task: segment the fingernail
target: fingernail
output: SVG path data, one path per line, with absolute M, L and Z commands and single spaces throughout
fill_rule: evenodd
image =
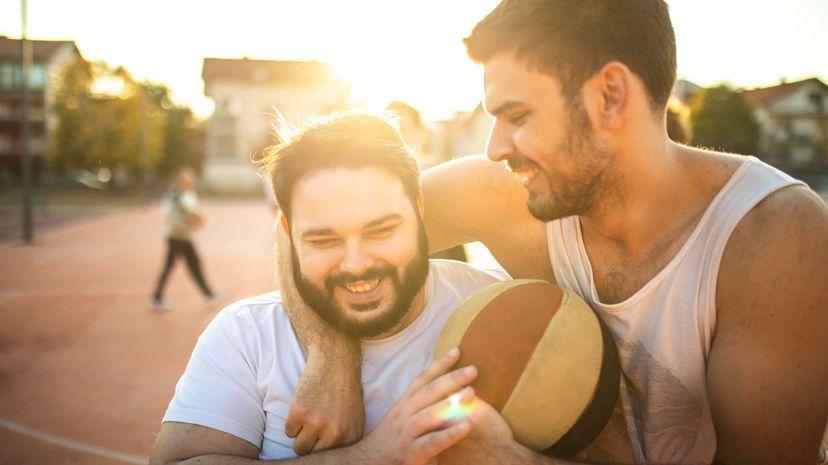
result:
M 473 364 L 462 369 L 462 373 L 465 375 L 469 376 L 474 374 L 476 371 L 476 367 L 473 366 Z
M 451 349 L 447 352 L 447 356 L 452 357 L 459 355 L 459 349 L 456 347 Z

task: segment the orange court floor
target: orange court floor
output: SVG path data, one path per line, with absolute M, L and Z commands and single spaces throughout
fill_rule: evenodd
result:
M 150 299 L 165 254 L 163 222 L 158 206 L 140 206 L 99 217 L 87 218 L 36 234 L 32 246 L 17 240 L 0 243 L 0 464 L 105 464 L 146 463 L 165 410 L 200 332 L 222 307 L 237 299 L 275 290 L 273 218 L 265 203 L 252 200 L 209 200 L 203 203 L 207 224 L 193 237 L 208 281 L 213 288 L 228 293 L 220 304 L 208 305 L 189 276 L 183 263 L 178 263 L 168 282 L 166 296 L 173 309 L 170 313 L 151 310 Z
M 180 262 L 168 282 L 166 296 L 173 309 L 170 313 L 151 310 L 149 301 L 164 257 L 163 226 L 159 207 L 136 207 L 101 217 L 85 218 L 38 234 L 33 245 L 23 245 L 19 240 L 0 242 L 0 464 L 31 465 L 102 465 L 146 462 L 164 413 L 197 338 L 223 304 L 276 289 L 272 216 L 266 205 L 255 201 L 209 200 L 203 203 L 207 224 L 194 237 L 208 281 L 217 290 L 228 292 L 221 304 L 207 305 Z

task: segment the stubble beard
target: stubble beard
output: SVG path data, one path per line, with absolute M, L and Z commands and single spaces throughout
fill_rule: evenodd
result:
M 568 123 L 565 140 L 554 151 L 564 155 L 575 167 L 575 174 L 564 178 L 544 168 L 540 167 L 547 184 L 545 192 L 537 192 L 529 191 L 529 198 L 527 204 L 530 213 L 539 220 L 546 222 L 575 215 L 588 215 L 597 211 L 601 198 L 606 197 L 610 186 L 610 180 L 614 177 L 613 162 L 615 158 L 610 151 L 598 146 L 594 139 L 591 123 L 581 105 L 576 103 L 571 108 L 572 115 Z
M 399 325 L 411 309 L 413 301 L 424 285 L 428 274 L 428 245 L 423 220 L 418 217 L 418 247 L 414 258 L 405 266 L 401 278 L 393 266 L 375 267 L 358 276 L 343 274 L 328 277 L 323 288 L 314 285 L 302 273 L 296 250 L 291 245 L 292 274 L 294 283 L 303 301 L 325 321 L 340 331 L 357 338 L 372 338 L 387 332 Z M 380 279 L 388 277 L 394 290 L 392 300 L 383 312 L 367 320 L 355 318 L 351 315 L 354 311 L 374 310 L 379 306 L 379 302 L 351 305 L 351 310 L 345 309 L 337 302 L 334 292 L 336 286 L 347 281 Z

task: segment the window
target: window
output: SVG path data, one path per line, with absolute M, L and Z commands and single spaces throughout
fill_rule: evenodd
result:
M 19 81 L 15 79 L 18 69 L 17 63 L 13 62 L 0 62 L 0 91 L 6 91 L 15 90 Z
M 29 88 L 32 90 L 44 90 L 46 83 L 46 72 L 45 65 L 41 63 L 36 63 L 31 66 L 29 74 Z
M 825 112 L 823 95 L 816 93 L 812 93 L 807 96 L 815 108 L 817 114 L 822 114 Z
M 18 61 L 7 61 L 5 62 L 0 62 L 0 91 L 16 91 L 21 88 L 22 78 L 22 69 Z M 29 69 L 29 90 L 43 90 L 46 85 L 46 69 L 44 63 L 33 63 Z

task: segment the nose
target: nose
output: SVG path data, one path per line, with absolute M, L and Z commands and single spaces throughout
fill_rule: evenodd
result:
M 344 251 L 340 266 L 341 271 L 347 272 L 357 276 L 362 274 L 372 266 L 372 259 L 365 249 L 363 244 L 357 238 L 348 238 L 344 244 Z
M 506 124 L 495 119 L 490 131 L 486 147 L 486 152 L 487 156 L 491 161 L 498 162 L 503 161 L 514 154 L 515 150 L 510 133 Z

